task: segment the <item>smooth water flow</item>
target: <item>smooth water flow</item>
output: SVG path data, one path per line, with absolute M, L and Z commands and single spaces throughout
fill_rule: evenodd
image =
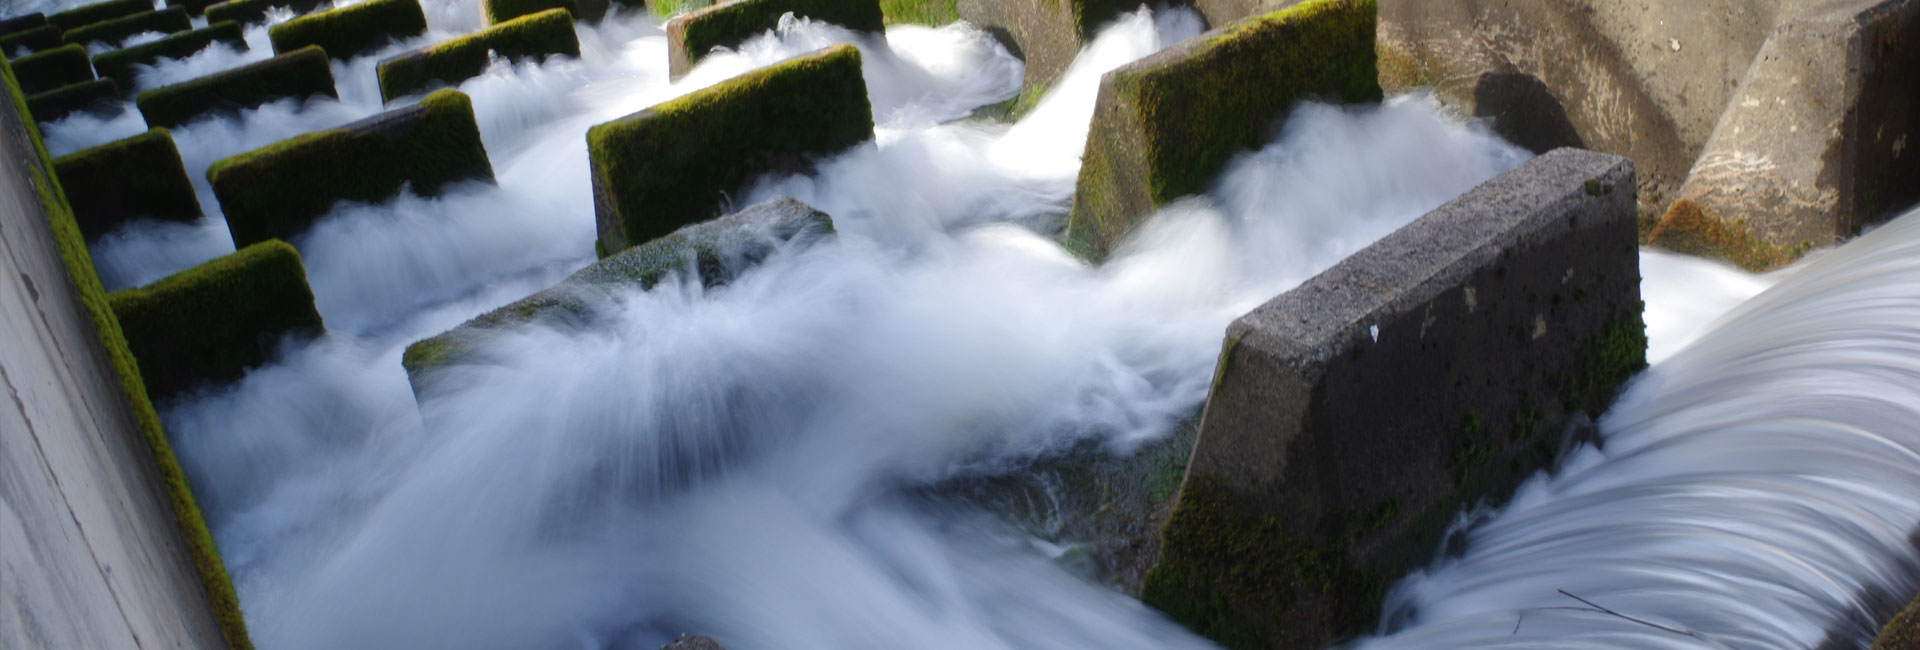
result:
M 1022 66 L 988 36 L 967 26 L 890 28 L 885 42 L 801 19 L 705 62 L 678 85 L 666 82 L 665 36 L 648 16 L 617 13 L 598 26 L 579 25 L 582 59 L 497 66 L 459 87 L 471 96 L 499 185 L 467 184 L 438 197 L 341 206 L 297 241 L 329 331 L 229 387 L 164 406 L 166 423 L 216 534 L 259 647 L 655 648 L 682 631 L 710 635 L 732 648 L 1177 648 L 1209 645 L 1132 599 L 1075 573 L 1057 555 L 1082 539 L 1034 539 L 986 512 L 918 496 L 950 479 L 1008 473 L 1087 443 L 1116 455 L 1159 444 L 1203 403 L 1223 329 L 1235 317 L 1526 157 L 1479 127 L 1450 122 L 1429 97 L 1400 97 L 1372 107 L 1300 106 L 1268 147 L 1238 157 L 1207 194 L 1169 205 L 1099 268 L 1077 260 L 1052 241 L 1070 199 L 1100 74 L 1199 32 L 1199 15 L 1186 10 L 1132 13 L 1103 30 L 1047 98 L 1013 126 L 962 117 L 1018 93 Z M 1920 399 L 1882 381 L 1871 395 L 1818 381 L 1821 372 L 1890 378 L 1904 373 L 1893 342 L 1849 344 L 1822 337 L 1894 335 L 1894 283 L 1808 296 L 1821 275 L 1809 267 L 1647 376 L 1605 425 L 1612 437 L 1554 480 L 1531 483 L 1507 511 L 1469 530 L 1466 552 L 1395 590 L 1389 646 L 1488 645 L 1464 632 L 1490 620 L 1508 630 L 1540 586 L 1559 586 L 1625 610 L 1648 603 L 1690 630 L 1741 628 L 1769 643 L 1808 644 L 1836 620 L 1859 627 L 1844 601 L 1865 587 L 1910 588 L 1912 547 L 1894 548 L 1916 521 L 1912 440 L 1866 435 Z M 526 328 L 415 399 L 398 361 L 403 346 L 550 285 L 591 261 L 594 223 L 583 134 L 588 127 L 833 41 L 860 44 L 878 128 L 875 141 L 823 162 L 815 176 L 761 179 L 736 204 L 790 195 L 833 215 L 838 239 L 803 250 L 783 250 L 728 286 L 706 290 L 691 276 L 602 298 L 586 332 Z M 428 2 L 430 35 L 334 67 L 342 100 L 287 101 L 173 130 L 191 173 L 234 153 L 379 112 L 372 67 L 380 57 L 480 27 L 472 2 Z M 1667 255 L 1644 257 L 1656 354 L 1672 354 L 1710 318 L 1774 282 Z M 110 287 L 138 285 L 232 250 L 210 189 L 196 177 L 208 218 L 195 225 L 136 223 L 94 245 L 95 260 Z M 142 131 L 137 112 L 111 121 L 79 116 L 47 127 L 50 146 L 63 152 Z M 267 56 L 263 28 L 254 28 L 252 53 L 213 50 L 146 71 L 142 86 L 185 79 Z M 1551 609 L 1528 613 L 1516 639 L 1590 629 L 1622 635 L 1615 618 Z M 1813 409 L 1729 425 L 1729 418 L 1800 405 L 1870 418 L 1822 425 L 1859 445 L 1788 435 Z M 1642 566 L 1577 558 L 1621 550 L 1624 531 L 1678 548 Z M 1852 248 L 1828 256 L 1819 268 L 1854 268 Z M 1811 540 L 1797 546 L 1735 543 L 1786 535 Z M 1888 227 L 1873 240 L 1895 249 L 1906 228 Z M 1737 586 L 1777 598 L 1727 598 Z M 1651 581 L 1688 564 L 1699 574 Z

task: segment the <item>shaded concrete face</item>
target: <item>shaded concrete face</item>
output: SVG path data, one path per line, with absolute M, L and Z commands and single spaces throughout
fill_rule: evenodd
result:
M 1503 499 L 1524 475 L 1550 464 L 1558 450 L 1561 424 L 1583 410 L 1600 411 L 1626 376 L 1644 365 L 1632 165 L 1622 158 L 1562 148 L 1490 181 L 1236 321 L 1231 327 L 1178 504 L 1167 527 L 1156 577 L 1149 577 L 1147 600 L 1192 626 L 1236 619 L 1275 648 L 1325 644 L 1371 622 L 1385 584 L 1431 559 L 1442 532 L 1461 507 L 1482 498 Z M 1284 550 L 1292 556 L 1245 558 L 1249 549 Z M 1211 614 L 1193 603 L 1221 602 Z
M 224 648 L 199 576 L 194 570 L 153 459 L 110 362 L 64 268 L 30 178 L 36 155 L 12 102 L 0 110 L 0 260 L 0 332 L 0 379 L 8 394 L 0 403 L 0 648 Z
M 1060 0 L 958 0 L 956 8 L 961 18 L 991 33 L 1026 63 L 1023 89 L 1048 86 L 1057 81 L 1077 55 L 1086 38 L 1076 26 L 1072 8 Z

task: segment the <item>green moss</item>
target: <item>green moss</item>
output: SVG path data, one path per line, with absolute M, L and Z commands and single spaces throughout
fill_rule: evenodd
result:
M 27 165 L 69 277 L 113 365 L 128 403 L 154 456 L 156 472 L 161 479 L 187 549 L 205 591 L 227 647 L 231 650 L 251 650 L 252 646 L 238 600 L 216 546 L 150 400 L 136 362 L 91 261 L 89 253 L 58 180 L 36 124 L 27 119 L 26 99 L 9 64 L 0 60 L 0 75 L 36 155 Z
M 679 15 L 711 6 L 715 4 L 714 0 L 648 0 L 647 7 L 654 16 L 661 19 L 669 19 Z
M 238 51 L 247 51 L 249 47 L 245 40 L 243 29 L 239 23 L 231 21 L 214 22 L 206 27 L 171 35 L 159 40 L 99 54 L 92 58 L 93 66 L 101 77 L 113 79 L 122 91 L 131 94 L 136 87 L 136 65 L 153 65 L 163 59 L 182 59 L 217 43 L 224 43 Z
M 668 26 L 670 55 L 674 74 L 682 74 L 717 47 L 734 47 L 775 27 L 783 14 L 788 13 L 860 31 L 879 33 L 884 31 L 884 18 L 877 0 L 739 0 L 713 6 L 675 18 Z
M 1316 97 L 1346 102 L 1376 102 L 1382 98 L 1376 71 L 1374 0 L 1310 0 L 1293 7 L 1257 16 L 1209 33 L 1145 61 L 1109 73 L 1103 84 L 1094 137 L 1090 137 L 1070 219 L 1069 232 L 1089 230 L 1102 253 L 1118 242 L 1153 208 L 1201 191 L 1236 153 L 1262 145 L 1270 127 L 1299 101 Z
M 1920 597 L 1917 598 L 1884 627 L 1881 633 L 1871 646 L 1871 650 L 1920 650 Z
M 9 57 L 23 47 L 30 52 L 38 52 L 58 47 L 64 43 L 61 30 L 53 25 L 43 25 L 38 27 L 20 31 L 0 37 L 0 53 Z
M 1017 122 L 1040 103 L 1050 89 L 1048 85 L 1040 84 L 1026 87 L 1017 95 L 1003 102 L 981 107 L 972 112 L 971 117 L 989 119 L 1009 123 Z
M 269 28 L 269 37 L 276 53 L 284 53 L 315 45 L 320 46 L 332 58 L 344 60 L 406 38 L 424 34 L 428 26 L 419 0 L 370 0 L 365 2 L 296 18 Z
M 1780 246 L 1754 234 L 1743 219 L 1730 219 L 1688 199 L 1680 199 L 1671 204 L 1666 213 L 1648 235 L 1648 244 L 1691 255 L 1721 259 L 1731 262 L 1749 271 L 1762 272 L 1780 268 L 1798 259 L 1811 249 L 1810 243 L 1804 242 L 1799 246 Z
M 958 21 L 957 0 L 880 0 L 880 8 L 886 24 L 917 24 L 931 26 L 942 26 Z
M 183 393 L 209 382 L 228 382 L 267 361 L 278 338 L 291 334 L 316 334 L 323 327 L 297 251 L 283 241 L 260 242 L 143 287 L 116 292 L 108 296 L 142 372 L 144 382 L 156 399 Z
M 0 36 L 5 36 L 43 27 L 48 25 L 45 15 L 41 13 L 33 13 L 0 19 Z
M 1646 356 L 1647 342 L 1641 302 L 1625 307 L 1618 320 L 1584 344 L 1578 367 L 1578 375 L 1570 386 L 1564 387 L 1562 398 L 1570 408 L 1579 408 L 1591 413 L 1601 413 L 1606 409 L 1623 384 L 1635 374 L 1647 367 Z
M 454 90 L 441 90 L 414 104 L 331 130 L 306 134 L 215 162 L 207 172 L 237 246 L 274 238 L 288 239 L 300 233 L 339 201 L 380 202 L 397 194 L 405 184 L 421 196 L 432 196 L 451 183 L 470 180 L 492 181 L 493 173 L 476 126 L 469 97 Z
M 309 47 L 269 59 L 180 83 L 137 93 L 136 104 L 150 126 L 163 127 L 179 126 L 203 114 L 228 112 L 255 107 L 281 98 L 305 98 L 318 95 L 336 97 L 331 69 L 326 53 L 317 47 Z
M 812 158 L 842 151 L 872 137 L 873 123 L 857 48 L 840 45 L 751 72 L 629 116 L 590 128 L 587 137 L 603 249 L 615 252 L 717 215 L 727 195 L 762 173 L 804 170 Z
M 97 146 L 54 159 L 56 172 L 70 193 L 74 216 L 83 236 L 90 242 L 133 218 L 148 217 L 191 223 L 203 214 L 174 142 L 165 129 L 155 128 L 143 134 Z
M 52 91 L 34 95 L 28 98 L 29 111 L 36 121 L 45 122 L 56 121 L 74 113 L 113 107 L 119 104 L 119 93 L 115 83 L 108 79 L 99 79 L 66 86 Z
M 95 3 L 48 15 L 46 21 L 64 31 L 99 22 L 151 11 L 154 5 L 148 0 L 110 0 L 106 2 Z
M 475 33 L 386 59 L 379 63 L 377 73 L 383 100 L 389 101 L 439 85 L 453 85 L 483 73 L 495 55 L 512 61 L 539 60 L 549 55 L 580 56 L 579 45 L 571 17 L 566 9 L 552 9 L 506 21 Z
M 219 0 L 166 0 L 167 6 L 179 7 L 183 9 L 193 16 L 199 16 L 203 14 L 208 7 L 216 3 Z
M 287 7 L 297 14 L 302 14 L 310 12 L 322 5 L 328 4 L 330 0 L 230 0 L 209 6 L 206 10 L 206 16 L 209 24 L 227 21 L 232 21 L 247 25 L 265 22 L 269 10 L 276 7 Z
M 585 6 L 576 0 L 483 0 L 481 7 L 489 25 L 495 25 L 524 16 L 528 16 L 552 9 L 565 9 L 568 14 L 590 22 L 598 22 L 604 15 L 608 7 L 606 0 L 584 2 Z
M 80 44 L 71 44 L 14 59 L 10 62 L 15 76 L 23 92 L 31 95 L 94 79 L 93 71 L 85 50 Z
M 81 44 L 103 42 L 115 45 L 129 37 L 146 32 L 174 33 L 186 31 L 192 28 L 191 21 L 182 7 L 170 7 L 96 23 L 66 31 L 62 34 L 64 42 Z

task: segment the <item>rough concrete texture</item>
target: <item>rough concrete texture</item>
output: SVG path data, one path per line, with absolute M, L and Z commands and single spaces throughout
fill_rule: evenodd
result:
M 780 199 L 753 205 L 730 215 L 684 227 L 668 235 L 623 251 L 584 268 L 557 285 L 477 317 L 449 331 L 409 345 L 402 360 L 417 395 L 424 395 L 436 369 L 474 361 L 477 347 L 500 332 L 534 323 L 554 327 L 572 327 L 588 323 L 594 316 L 593 305 L 604 303 L 599 299 L 616 290 L 648 289 L 675 273 L 691 276 L 707 287 L 720 286 L 782 248 L 810 246 L 832 236 L 833 224 L 827 215 L 793 199 Z
M 32 177 L 37 156 L 12 102 L 0 102 L 0 261 L 0 332 L 0 378 L 8 397 L 0 402 L 0 604 L 0 647 L 15 649 L 56 648 L 216 648 L 225 647 L 149 449 L 107 354 L 58 253 Z
M 1644 365 L 1632 164 L 1623 158 L 1563 148 L 1485 183 L 1231 324 L 1191 461 L 1143 599 L 1231 647 L 1321 647 L 1374 623 L 1385 585 L 1431 559 L 1444 529 L 1461 508 L 1483 498 L 1501 501 L 1524 475 L 1550 464 L 1560 446 L 1562 424 L 1604 408 L 1621 382 Z
M 1086 42 L 1094 36 L 1099 28 L 1117 17 L 1120 12 L 1139 6 L 1108 0 L 958 0 L 956 7 L 960 18 L 989 32 L 1026 64 L 1023 90 L 1046 87 L 1058 80 Z
M 664 27 L 668 35 L 669 79 L 677 80 L 689 73 L 695 64 L 716 48 L 731 48 L 775 28 L 783 16 L 790 13 L 797 17 L 810 19 L 876 35 L 884 34 L 884 17 L 877 0 L 728 0 L 674 17 Z
M 1777 27 L 1754 59 L 1680 192 L 1680 198 L 1653 236 L 1654 243 L 1728 258 L 1756 270 L 1784 264 L 1806 248 L 1836 243 L 1920 197 L 1920 151 L 1908 151 L 1920 126 L 1920 0 L 1853 1 L 1831 3 L 1793 16 Z

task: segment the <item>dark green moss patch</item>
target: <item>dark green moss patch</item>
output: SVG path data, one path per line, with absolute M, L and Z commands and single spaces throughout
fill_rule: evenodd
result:
M 106 2 L 95 3 L 48 15 L 45 21 L 65 31 L 95 23 L 151 11 L 154 5 L 146 0 L 110 0 Z
M 219 1 L 217 0 L 166 0 L 166 4 L 171 7 L 179 7 L 183 9 L 193 16 L 199 16 L 203 14 L 207 8 Z
M 67 86 L 51 91 L 34 95 L 28 98 L 28 107 L 35 120 L 42 122 L 52 122 L 79 112 L 91 112 L 100 113 L 117 112 L 121 107 L 117 85 L 110 79 L 98 79 Z
M 1871 650 L 1920 650 L 1920 597 L 1919 596 L 1882 629 L 1881 633 L 1871 646 Z
M 600 239 L 606 251 L 617 252 L 689 224 L 717 216 L 728 195 L 761 173 L 805 171 L 813 158 L 840 152 L 872 137 L 873 123 L 857 48 L 839 45 L 754 71 L 620 119 L 595 126 L 587 134 Z
M 1262 145 L 1272 124 L 1301 100 L 1317 98 L 1351 103 L 1380 101 L 1382 94 L 1377 81 L 1375 42 L 1375 0 L 1310 0 L 1293 7 L 1257 16 L 1202 35 L 1105 76 L 1070 218 L 1069 233 L 1086 230 L 1103 253 L 1121 240 L 1141 218 L 1176 198 L 1200 192 L 1235 153 Z
M 224 114 L 255 107 L 282 98 L 303 99 L 314 96 L 336 97 L 331 69 L 325 52 L 317 47 L 309 47 L 269 59 L 181 83 L 140 92 L 136 97 L 136 103 L 150 127 L 177 127 L 203 114 Z
M 331 58 L 344 60 L 406 38 L 424 34 L 427 28 L 425 16 L 418 0 L 371 0 L 362 3 L 299 17 L 269 28 L 269 36 L 275 52 L 284 53 L 315 45 L 321 46 Z
M 701 59 L 717 47 L 732 47 L 774 28 L 783 14 L 791 12 L 798 16 L 870 33 L 883 33 L 885 20 L 877 0 L 733 0 L 679 16 L 667 23 L 670 76 L 676 79 L 685 74 Z
M 481 7 L 489 25 L 496 25 L 519 17 L 532 15 L 552 9 L 565 9 L 572 17 L 589 22 L 597 22 L 601 20 L 609 8 L 609 1 L 602 0 L 482 0 Z
M 510 20 L 475 33 L 383 60 L 378 64 L 378 78 L 383 100 L 389 101 L 439 85 L 452 85 L 484 73 L 494 55 L 512 61 L 539 60 L 549 55 L 580 56 L 579 45 L 570 15 L 563 9 L 551 9 L 539 13 Z
M 113 365 L 129 405 L 154 458 L 156 471 L 161 479 L 181 533 L 227 647 L 231 650 L 251 650 L 252 646 L 233 586 L 186 478 L 175 457 L 140 375 L 140 371 L 91 261 L 90 256 L 43 143 L 38 128 L 27 116 L 26 99 L 9 64 L 0 60 L 0 75 L 18 118 L 0 121 L 7 128 L 21 128 L 32 147 L 28 169 L 69 277 Z
M 931 26 L 942 26 L 958 21 L 957 0 L 880 0 L 880 8 L 886 24 L 917 24 Z
M 171 276 L 148 286 L 111 293 L 110 300 L 141 369 L 145 383 L 156 399 L 179 394 L 210 382 L 228 382 L 268 360 L 280 338 L 287 335 L 317 334 L 323 328 L 297 252 L 284 242 L 267 240 Z
M 31 95 L 94 79 L 94 74 L 85 49 L 76 43 L 18 58 L 11 61 L 13 72 L 24 93 Z
M 492 181 L 493 173 L 476 126 L 469 97 L 454 90 L 441 90 L 416 103 L 331 130 L 306 134 L 215 162 L 207 172 L 237 247 L 272 238 L 292 239 L 339 201 L 379 202 L 398 194 L 404 184 L 422 196 L 432 196 L 451 183 L 472 180 Z
M 205 13 L 209 24 L 227 21 L 232 21 L 247 25 L 265 22 L 269 10 L 278 7 L 290 8 L 295 14 L 305 14 L 325 5 L 330 5 L 330 0 L 229 0 L 208 6 Z
M 202 215 L 195 191 L 174 143 L 166 129 L 154 128 L 143 134 L 68 154 L 54 160 L 56 173 L 70 193 L 74 216 L 84 238 L 91 242 L 131 219 L 145 217 L 192 223 Z
M 141 33 L 156 32 L 171 34 L 191 30 L 191 21 L 182 7 L 170 7 L 92 24 L 63 32 L 63 40 L 68 43 L 82 44 L 100 42 L 116 45 L 127 38 Z
M 99 54 L 93 57 L 93 66 L 101 77 L 113 79 L 122 91 L 131 94 L 136 86 L 135 68 L 139 65 L 151 65 L 163 59 L 182 59 L 217 43 L 224 43 L 238 51 L 247 51 L 249 47 L 245 40 L 243 28 L 238 22 L 224 21 L 211 24 L 207 27 L 174 34 L 159 40 Z
M 45 15 L 38 12 L 0 19 L 0 36 L 10 35 L 48 25 Z
M 43 25 L 38 27 L 27 29 L 0 37 L 0 52 L 12 59 L 14 54 L 24 48 L 29 53 L 53 49 L 63 44 L 62 33 L 59 28 L 49 25 Z

